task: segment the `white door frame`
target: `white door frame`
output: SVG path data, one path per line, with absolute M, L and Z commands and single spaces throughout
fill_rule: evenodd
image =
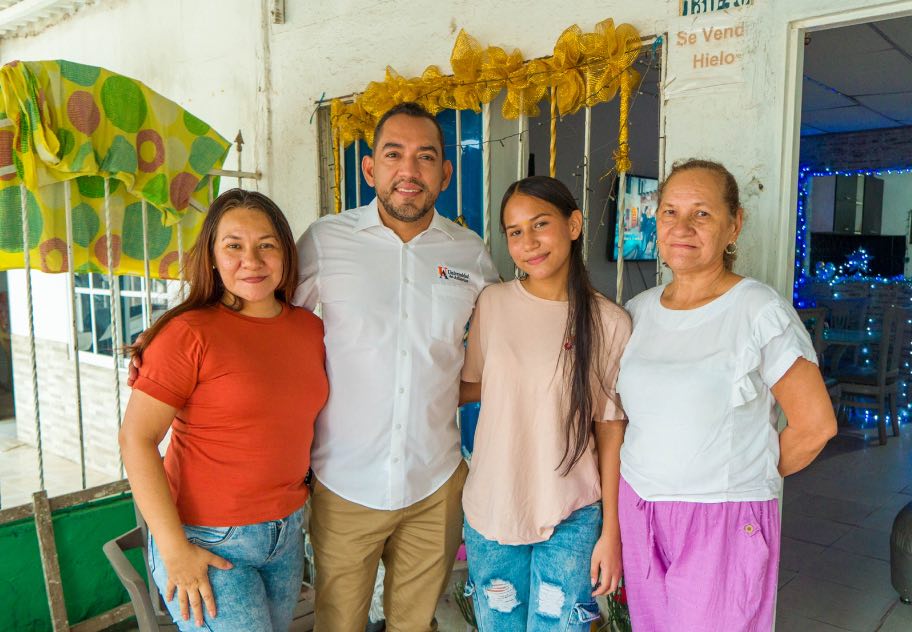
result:
M 779 224 L 778 251 L 788 255 L 774 258 L 770 279 L 785 280 L 785 286 L 779 289 L 787 296 L 791 296 L 794 283 L 796 216 L 799 160 L 802 86 L 804 59 L 804 35 L 809 32 L 912 15 L 912 0 L 898 0 L 850 10 L 830 13 L 789 22 L 788 26 L 786 66 L 786 89 L 784 101 L 783 149 L 779 179 L 781 184 L 779 208 L 789 209 L 785 220 Z

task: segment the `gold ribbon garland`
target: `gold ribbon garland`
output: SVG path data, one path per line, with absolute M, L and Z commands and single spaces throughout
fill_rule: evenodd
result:
M 616 173 L 628 172 L 632 165 L 629 155 L 629 113 L 632 93 L 639 79 L 639 74 L 632 70 L 627 70 L 622 73 L 620 92 L 618 146 L 613 155 L 615 162 Z
M 509 120 L 519 118 L 521 102 L 524 115 L 538 115 L 538 105 L 553 84 L 558 88 L 558 106 L 561 116 L 574 113 L 581 107 L 611 100 L 619 89 L 623 72 L 628 70 L 640 53 L 641 45 L 638 31 L 629 24 L 614 25 L 610 18 L 598 23 L 593 33 L 584 33 L 576 24 L 565 30 L 556 42 L 553 56 L 526 61 L 518 49 L 509 54 L 497 45 L 483 49 L 476 40 L 461 30 L 456 39 L 450 59 L 453 74 L 446 77 L 437 66 L 428 66 L 420 77 L 406 78 L 388 66 L 384 81 L 372 83 L 349 104 L 337 99 L 332 105 L 332 127 L 341 129 L 341 142 L 346 146 L 361 137 L 370 143 L 377 118 L 396 104 L 406 101 L 416 101 L 435 114 L 443 109 L 472 110 L 479 113 L 482 104 L 490 103 L 504 88 L 507 92 L 502 114 Z
M 550 91 L 556 102 L 552 107 L 552 118 L 574 113 L 582 107 L 609 101 L 621 90 L 635 86 L 640 76 L 631 66 L 640 54 L 641 44 L 639 33 L 629 24 L 615 25 L 610 17 L 597 24 L 593 32 L 586 33 L 576 25 L 569 26 L 556 41 L 552 56 L 526 61 L 518 48 L 509 53 L 497 46 L 481 47 L 477 40 L 460 29 L 449 59 L 453 74 L 445 76 L 438 66 L 428 66 L 420 77 L 405 78 L 389 66 L 383 81 L 371 83 L 349 103 L 336 99 L 331 104 L 331 126 L 340 149 L 362 138 L 372 147 L 374 128 L 379 117 L 393 106 L 406 101 L 416 101 L 434 115 L 444 109 L 481 111 L 481 106 L 491 102 L 502 90 L 506 92 L 501 114 L 508 120 L 516 119 L 522 114 L 532 117 L 539 115 L 538 104 Z M 627 161 L 615 165 L 618 172 L 628 169 L 627 120 L 630 92 L 625 105 L 622 98 L 619 136 L 624 138 L 614 157 Z M 335 200 L 339 208 L 338 183 Z
M 556 86 L 552 86 L 551 90 L 550 109 L 550 148 L 549 173 L 550 177 L 555 178 L 556 174 L 557 142 L 557 113 Z
M 335 165 L 333 172 L 334 180 L 333 192 L 334 196 L 334 212 L 337 213 L 341 212 L 341 173 L 344 150 L 341 140 L 341 127 L 334 124 L 341 119 L 341 111 L 345 106 L 339 99 L 332 101 L 331 108 L 331 132 L 333 152 L 333 158 Z

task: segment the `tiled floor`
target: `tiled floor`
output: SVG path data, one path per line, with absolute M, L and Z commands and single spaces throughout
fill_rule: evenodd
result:
M 16 439 L 15 424 L 13 420 L 0 421 L 0 508 L 7 508 L 31 502 L 32 493 L 40 489 L 39 481 L 37 451 L 32 447 L 22 443 Z M 45 486 L 50 497 L 81 489 L 81 476 L 79 464 L 47 453 L 44 457 Z M 86 476 L 88 488 L 113 480 L 111 476 L 87 468 Z
M 891 436 L 886 447 L 849 438 L 837 437 L 814 464 L 804 471 L 786 480 L 783 507 L 783 540 L 776 628 L 778 632 L 854 631 L 863 632 L 912 632 L 912 606 L 900 603 L 890 581 L 889 536 L 895 514 L 912 500 L 912 427 L 906 424 L 898 438 Z

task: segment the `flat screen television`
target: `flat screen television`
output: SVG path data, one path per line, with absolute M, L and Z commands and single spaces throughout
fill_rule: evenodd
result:
M 617 261 L 619 240 L 618 213 L 623 213 L 624 242 L 623 247 L 624 259 L 629 261 L 650 260 L 656 259 L 656 212 L 658 200 L 658 180 L 650 177 L 627 175 L 625 182 L 625 192 L 623 196 L 623 209 L 619 209 L 618 202 L 622 196 L 616 195 L 612 220 L 613 227 L 612 231 L 613 239 L 609 241 L 609 258 Z

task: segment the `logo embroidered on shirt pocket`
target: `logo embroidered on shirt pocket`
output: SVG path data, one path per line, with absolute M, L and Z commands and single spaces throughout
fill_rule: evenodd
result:
M 470 273 L 456 270 L 444 264 L 437 265 L 437 275 L 440 280 L 453 280 L 468 283 L 470 282 Z

